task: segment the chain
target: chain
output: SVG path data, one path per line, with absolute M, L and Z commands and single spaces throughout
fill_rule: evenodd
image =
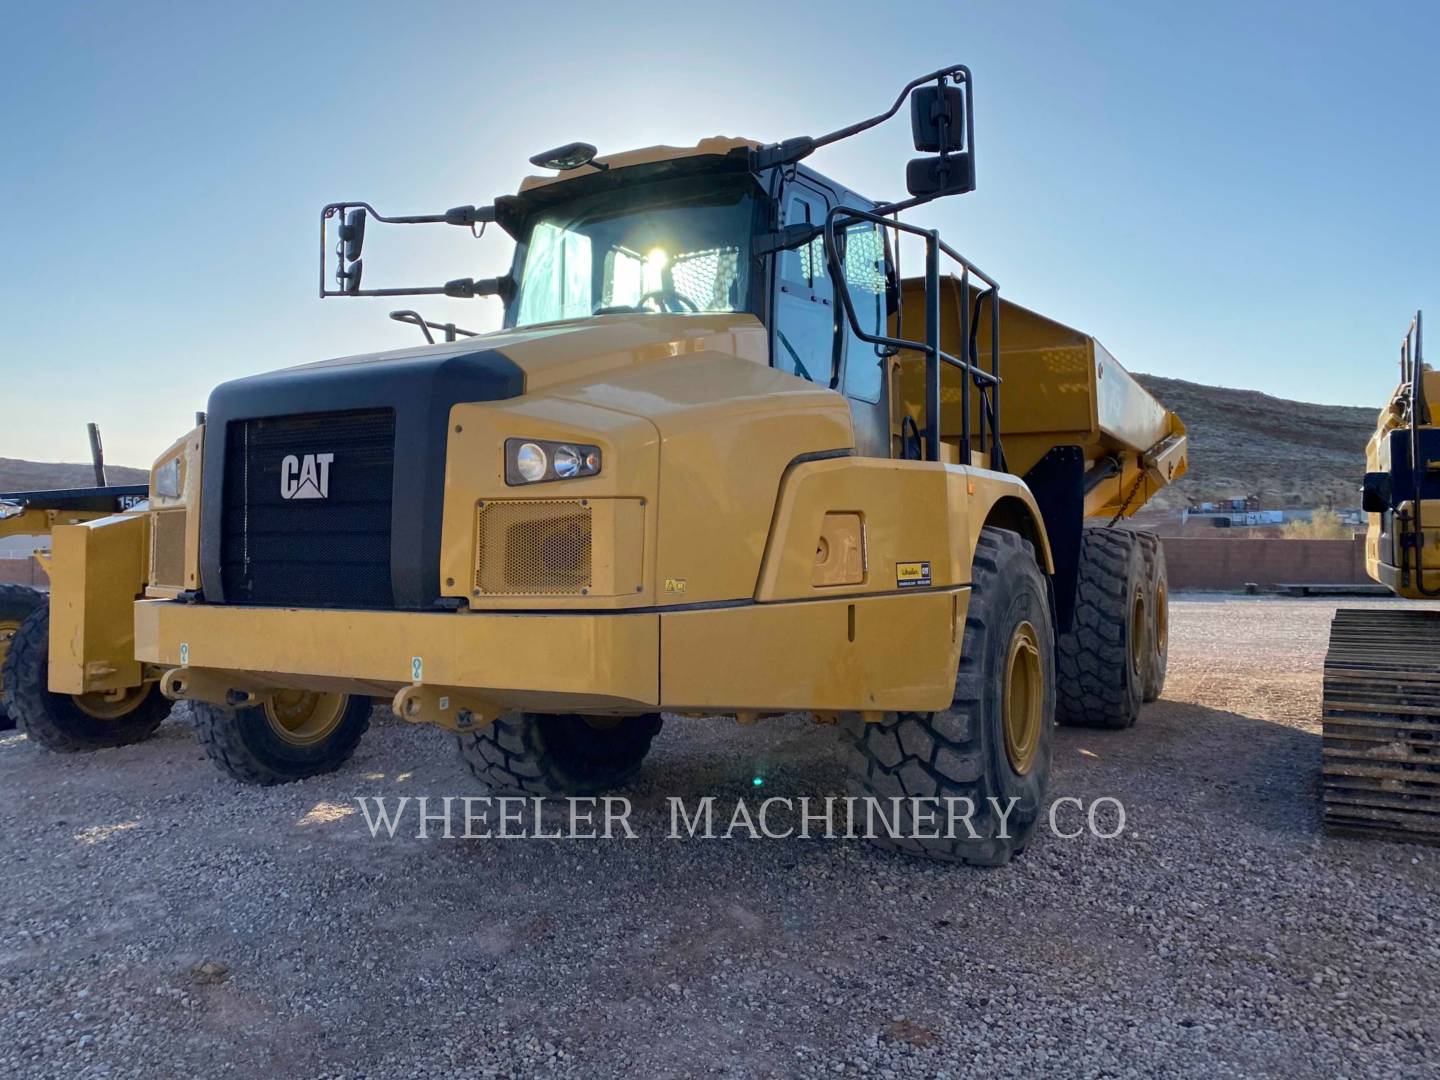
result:
M 1114 517 L 1109 523 L 1108 527 L 1114 527 L 1117 523 L 1121 521 L 1130 505 L 1139 491 L 1145 479 L 1143 471 L 1137 479 L 1128 496 L 1126 496 Z

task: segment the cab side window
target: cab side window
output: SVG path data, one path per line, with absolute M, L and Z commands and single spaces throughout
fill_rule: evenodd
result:
M 832 290 L 828 274 L 822 237 L 818 235 L 802 247 L 781 252 L 775 320 L 775 367 L 825 386 L 829 386 L 832 370 L 833 334 Z M 822 225 L 828 210 L 820 193 L 794 185 L 785 200 L 783 225 L 806 224 Z

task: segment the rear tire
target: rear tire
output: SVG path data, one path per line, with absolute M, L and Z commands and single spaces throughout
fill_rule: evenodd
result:
M 987 528 L 981 532 L 974 560 L 971 591 L 954 699 L 945 712 L 889 714 L 884 721 L 867 723 L 855 715 L 845 719 L 851 794 L 878 801 L 877 810 L 899 819 L 899 837 L 891 837 L 882 825 L 875 840 L 880 846 L 932 859 L 986 866 L 1002 866 L 1024 851 L 1041 819 L 1050 766 L 1055 695 L 1054 632 L 1047 585 L 1030 544 L 1009 531 Z M 975 812 L 971 820 L 975 839 L 958 819 L 951 837 L 947 815 L 948 799 L 968 799 Z M 912 822 L 909 799 L 927 798 L 923 811 L 937 810 L 935 818 Z M 940 833 L 939 838 L 916 838 L 912 833 Z M 1003 823 L 997 808 L 1013 807 Z
M 261 786 L 282 784 L 336 771 L 352 756 L 368 726 L 375 702 L 368 696 L 292 691 L 284 691 L 268 702 L 240 709 L 197 702 L 193 706 L 197 737 L 214 764 L 240 783 Z
M 1149 578 L 1138 535 L 1130 529 L 1093 526 L 1082 530 L 1075 611 L 1071 629 L 1057 638 L 1058 691 L 1056 716 L 1059 723 L 1069 726 L 1122 729 L 1135 725 L 1143 697 L 1146 668 L 1149 664 Z
M 47 595 L 39 590 L 15 584 L 5 583 L 0 585 L 0 730 L 14 729 L 18 720 L 10 711 L 5 702 L 5 692 L 4 665 L 11 643 L 25 619 L 37 608 L 47 604 Z
M 100 692 L 77 695 L 51 693 L 48 687 L 49 609 L 47 601 L 28 615 L 11 641 L 2 672 L 6 706 L 30 739 L 55 752 L 77 752 L 128 745 L 148 738 L 168 716 L 172 704 L 159 693 L 156 683 L 141 684 L 113 697 Z
M 512 713 L 501 717 L 480 730 L 458 736 L 460 755 L 473 776 L 492 794 L 502 796 L 595 796 L 623 785 L 635 777 L 664 721 L 658 713 L 627 717 L 586 717 L 575 714 Z
M 1158 700 L 1163 693 L 1168 667 L 1168 579 L 1163 545 L 1159 537 L 1152 533 L 1136 532 L 1145 559 L 1149 588 L 1148 598 L 1150 614 L 1148 660 L 1145 672 L 1143 698 L 1146 703 Z

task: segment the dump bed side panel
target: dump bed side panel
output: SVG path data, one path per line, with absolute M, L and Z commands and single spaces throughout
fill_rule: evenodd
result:
M 1164 439 L 1169 432 L 1168 411 L 1137 382 L 1108 352 L 1099 342 L 1092 339 L 1096 370 L 1095 386 L 1099 433 L 1123 447 L 1141 451 L 1149 450 Z M 1006 313 L 1002 312 L 1002 328 Z
M 1184 425 L 1148 392 L 1090 335 L 1014 303 L 1002 300 L 1000 320 L 1001 429 L 1009 471 L 1023 475 L 1055 446 L 1080 445 L 1087 463 L 1110 457 L 1125 458 L 1123 472 L 1143 469 L 1141 458 L 1183 436 Z M 918 352 L 901 353 L 896 423 L 907 413 L 920 422 L 923 418 L 923 358 Z M 952 355 L 965 356 L 961 335 L 962 287 L 957 279 L 947 278 L 941 282 L 941 346 Z M 925 296 L 921 279 L 905 280 L 901 323 L 891 320 L 891 332 L 914 341 L 924 336 Z M 949 364 L 942 367 L 942 438 L 957 440 L 961 433 L 961 372 Z M 988 304 L 980 306 L 975 336 L 982 365 L 987 364 L 991 317 Z M 972 392 L 971 432 L 978 432 L 978 400 Z M 1156 479 L 1152 490 L 1183 472 L 1183 465 Z M 969 290 L 968 308 L 974 313 L 977 290 Z

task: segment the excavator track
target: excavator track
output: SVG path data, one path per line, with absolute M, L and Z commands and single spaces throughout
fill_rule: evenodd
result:
M 1323 723 L 1323 791 L 1325 828 L 1332 834 L 1440 845 L 1440 609 L 1340 609 L 1333 619 L 1324 672 Z

